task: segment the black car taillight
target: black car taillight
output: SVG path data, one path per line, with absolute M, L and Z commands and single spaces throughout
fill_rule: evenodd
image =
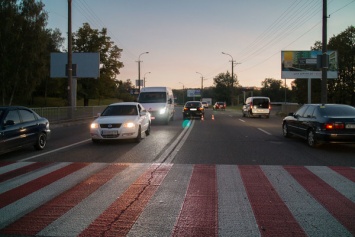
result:
M 324 128 L 327 130 L 333 130 L 338 129 L 338 130 L 342 129 L 346 128 L 345 127 L 344 123 L 326 123 L 325 125 L 324 123 Z

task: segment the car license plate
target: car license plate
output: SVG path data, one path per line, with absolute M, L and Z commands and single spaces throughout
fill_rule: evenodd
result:
M 102 135 L 117 135 L 118 133 L 118 131 L 116 130 L 103 130 L 102 133 Z
M 346 124 L 345 128 L 346 126 L 346 129 L 355 129 L 355 124 Z
M 191 108 L 190 111 L 196 111 L 198 109 L 194 108 Z

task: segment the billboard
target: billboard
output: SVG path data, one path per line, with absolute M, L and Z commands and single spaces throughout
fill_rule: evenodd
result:
M 201 90 L 199 89 L 188 89 L 187 92 L 187 97 L 201 97 Z
M 73 77 L 78 78 L 99 78 L 100 74 L 99 65 L 100 67 L 100 57 L 99 53 L 72 53 L 72 59 Z M 50 64 L 50 78 L 67 78 L 67 71 L 68 53 L 51 53 Z
M 322 79 L 322 72 L 320 66 L 322 51 L 281 51 L 281 78 L 290 79 L 307 79 L 311 78 L 316 79 Z M 336 51 L 328 51 L 327 54 L 329 57 L 327 76 L 327 78 L 331 79 L 338 78 L 338 60 Z

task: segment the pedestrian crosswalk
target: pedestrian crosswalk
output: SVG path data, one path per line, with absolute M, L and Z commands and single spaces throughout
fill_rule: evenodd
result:
M 355 169 L 351 167 L 307 166 L 220 165 L 148 163 L 127 163 L 111 164 L 103 163 L 8 162 L 0 164 L 0 235 L 17 236 L 21 235 L 26 236 L 355 236 Z

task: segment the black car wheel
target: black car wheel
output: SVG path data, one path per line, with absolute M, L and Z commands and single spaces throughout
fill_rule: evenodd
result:
M 151 126 L 149 122 L 147 130 L 145 132 L 146 136 L 149 136 L 150 134 L 150 132 Z
M 319 144 L 316 139 L 315 136 L 315 134 L 313 130 L 311 128 L 308 132 L 307 138 L 307 142 L 310 147 L 317 147 Z
M 39 150 L 43 150 L 45 148 L 47 141 L 47 136 L 43 131 L 42 134 L 41 132 L 37 138 L 35 145 L 34 144 L 35 149 Z
M 291 134 L 289 132 L 287 123 L 283 123 L 282 129 L 283 133 L 283 136 L 289 138 L 287 137 L 291 137 Z
M 141 135 L 141 128 L 139 125 L 138 134 L 136 138 L 135 137 L 135 142 L 138 143 L 140 142 L 142 138 Z

